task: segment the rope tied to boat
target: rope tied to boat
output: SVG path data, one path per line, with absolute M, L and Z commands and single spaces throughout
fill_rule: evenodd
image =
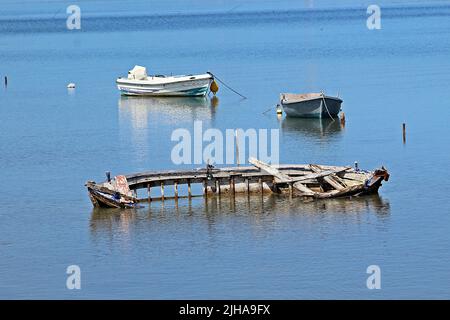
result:
M 214 79 L 216 79 L 227 88 L 238 95 L 242 97 L 243 99 L 247 99 L 247 97 L 237 91 L 228 85 L 214 74 L 210 72 L 206 72 L 213 76 Z
M 324 96 L 325 97 L 323 90 L 322 92 L 321 90 L 321 96 L 325 106 L 327 112 L 330 117 L 333 121 L 334 123 L 335 119 L 334 118 L 329 111 L 329 110 L 326 103 Z

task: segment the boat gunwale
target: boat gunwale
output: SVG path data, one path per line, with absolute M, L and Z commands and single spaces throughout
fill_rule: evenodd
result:
M 194 75 L 190 76 L 188 75 L 184 76 L 179 76 L 180 78 L 176 78 L 176 81 L 154 82 L 151 80 L 144 80 L 132 79 L 124 78 L 120 77 L 116 79 L 116 84 L 125 85 L 150 85 L 148 86 L 155 85 L 169 85 L 173 84 L 191 82 L 201 80 L 212 80 L 215 78 L 210 74 L 204 73 L 206 74 Z M 164 79 L 175 78 L 175 76 L 171 76 L 167 77 L 153 77 L 156 79 Z M 189 78 L 191 77 L 196 77 L 193 79 Z M 185 78 L 187 79 L 179 79 L 181 78 Z
M 290 100 L 283 99 L 279 99 L 282 105 L 295 104 L 310 101 L 326 99 L 335 100 L 341 103 L 343 102 L 343 100 L 337 97 L 327 96 L 323 96 L 304 99 Z

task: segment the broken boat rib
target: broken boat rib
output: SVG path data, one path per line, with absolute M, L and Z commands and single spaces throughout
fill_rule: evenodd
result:
M 383 167 L 372 172 L 350 167 L 318 165 L 270 165 L 253 158 L 248 160 L 254 166 L 216 168 L 209 166 L 205 168 L 190 170 L 179 170 L 148 172 L 126 175 L 120 175 L 100 184 L 90 180 L 86 184 L 90 199 L 95 207 L 131 208 L 136 206 L 138 202 L 157 200 L 164 200 L 164 187 L 174 185 L 175 194 L 172 198 L 178 199 L 178 185 L 187 183 L 188 189 L 188 197 L 191 197 L 191 184 L 200 182 L 203 186 L 203 196 L 240 193 L 269 192 L 319 199 L 376 193 L 384 180 L 388 182 L 389 172 Z M 152 187 L 158 187 L 161 191 L 161 198 L 151 198 L 150 193 Z M 137 189 L 147 189 L 148 197 L 144 199 L 137 199 Z

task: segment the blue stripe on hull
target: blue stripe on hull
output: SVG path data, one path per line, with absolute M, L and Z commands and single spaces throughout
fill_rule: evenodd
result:
M 159 96 L 205 96 L 208 90 L 208 87 L 200 87 L 202 88 L 197 88 L 185 90 L 169 92 L 159 93 L 161 92 L 141 92 L 133 90 L 129 90 L 122 88 L 120 92 L 124 95 L 138 95 Z

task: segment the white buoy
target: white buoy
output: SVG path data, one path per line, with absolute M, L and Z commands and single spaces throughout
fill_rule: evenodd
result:
M 73 83 L 69 83 L 67 86 L 68 89 L 74 89 L 75 88 L 75 84 Z

